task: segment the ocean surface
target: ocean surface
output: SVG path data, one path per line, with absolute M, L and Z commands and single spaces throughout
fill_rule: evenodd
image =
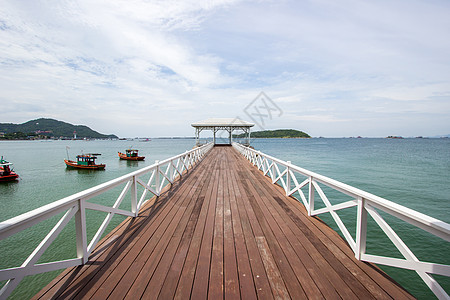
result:
M 450 224 L 450 139 L 340 139 L 315 138 L 311 139 L 253 139 L 252 144 L 256 149 L 304 168 L 356 187 L 446 222 Z M 18 182 L 0 184 L 0 222 L 91 187 L 152 164 L 157 160 L 161 160 L 192 149 L 194 139 L 154 139 L 148 142 L 128 141 L 0 141 L 0 155 L 14 164 L 14 170 L 21 176 Z M 450 244 L 389 215 L 381 213 L 413 252 L 421 260 L 446 264 L 450 264 Z M 41 224 L 0 242 L 0 268 L 19 266 L 59 219 L 52 218 Z M 38 262 L 52 261 L 56 255 L 59 259 L 75 257 L 74 225 L 72 221 Z M 415 296 L 422 299 L 433 298 L 432 294 L 415 272 L 380 266 L 386 272 Z M 402 258 L 391 242 L 373 221 L 369 219 L 367 253 L 386 255 Z M 26 299 L 31 297 L 56 276 L 60 271 L 26 277 L 10 298 Z M 79 153 L 102 153 L 97 162 L 107 164 L 104 171 L 67 170 L 63 161 L 68 155 L 72 160 Z M 136 148 L 146 157 L 145 161 L 135 162 L 119 161 L 117 153 L 130 147 Z M 351 208 L 338 213 L 354 236 L 356 209 Z M 87 212 L 88 230 L 91 223 L 93 230 L 97 229 L 104 215 Z M 340 194 L 324 189 L 332 204 L 347 200 Z M 440 276 L 434 276 L 445 290 L 450 294 L 450 279 Z M 98 201 L 110 205 L 117 197 L 117 191 L 110 196 L 105 195 Z M 321 219 L 337 230 L 333 220 L 329 215 L 320 215 Z M 117 215 L 109 226 L 109 230 L 121 222 L 124 218 Z M 321 207 L 320 200 L 316 198 L 317 207 Z M 88 235 L 93 235 L 94 231 L 89 230 Z

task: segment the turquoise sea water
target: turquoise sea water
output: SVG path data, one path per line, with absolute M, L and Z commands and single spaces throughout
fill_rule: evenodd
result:
M 348 184 L 449 223 L 450 217 L 450 139 L 254 139 L 251 144 L 258 150 L 310 170 Z M 14 163 L 14 168 L 20 176 L 20 182 L 0 184 L 0 222 L 5 220 L 151 164 L 156 160 L 161 160 L 191 149 L 194 143 L 193 139 L 155 139 L 149 142 L 127 141 L 16 141 L 0 142 L 0 155 Z M 450 245 L 445 242 L 392 217 L 382 214 L 420 260 L 450 264 Z M 36 228 L 28 229 L 18 236 L 0 242 L 0 268 L 17 266 L 26 258 L 57 220 L 52 218 Z M 92 172 L 66 169 L 63 160 L 67 157 L 66 148 L 72 160 L 76 154 L 93 152 L 102 154 L 97 161 L 107 164 L 105 171 Z M 415 272 L 382 267 L 390 275 L 418 298 L 428 298 L 432 296 Z M 56 256 L 60 259 L 74 257 L 73 223 L 67 228 L 44 255 L 40 262 L 51 261 Z M 401 257 L 384 234 L 373 222 L 369 222 L 367 253 Z M 12 296 L 18 299 L 29 298 L 60 272 L 56 272 L 27 277 Z M 118 160 L 117 151 L 122 151 L 131 146 L 140 149 L 140 154 L 147 156 L 144 162 L 128 162 Z M 353 235 L 355 210 L 349 209 L 339 213 Z M 93 213 L 86 215 L 95 230 L 105 215 Z M 107 204 L 115 201 L 118 192 L 112 191 L 108 200 L 108 193 L 97 201 Z M 446 278 L 435 276 L 447 292 L 450 293 L 450 281 Z M 341 195 L 325 190 L 331 202 L 339 203 Z M 322 219 L 337 230 L 332 218 L 321 214 Z M 114 217 L 110 229 L 122 221 L 122 217 Z

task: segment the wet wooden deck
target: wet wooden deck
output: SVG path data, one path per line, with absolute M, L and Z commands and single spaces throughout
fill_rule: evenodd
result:
M 340 236 L 317 218 L 308 217 L 303 206 L 294 199 L 284 196 L 284 190 L 273 184 L 231 147 L 214 147 L 198 165 L 159 198 L 150 200 L 138 218 L 126 220 L 98 244 L 87 265 L 67 269 L 38 294 L 34 298 L 151 299 L 284 299 L 326 298 L 333 299 L 400 299 L 412 297 L 377 268 L 369 264 L 357 261 L 349 247 Z

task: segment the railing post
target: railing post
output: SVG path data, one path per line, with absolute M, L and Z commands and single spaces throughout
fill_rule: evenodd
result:
M 191 156 L 190 158 L 190 152 L 189 154 L 187 150 L 186 152 L 185 158 L 186 160 L 186 169 L 189 170 L 190 168 L 190 160 Z
M 160 169 L 159 160 L 155 160 L 156 167 L 155 172 L 155 190 L 158 197 L 160 194 Z
M 291 189 L 291 182 L 290 169 L 291 161 L 287 161 L 286 176 L 286 196 L 289 196 L 289 193 Z
M 137 201 L 137 187 L 136 176 L 133 176 L 132 180 L 131 191 L 131 211 L 135 216 L 136 217 L 138 216 Z
M 314 209 L 314 197 L 315 189 L 313 185 L 313 178 L 311 175 L 309 178 L 309 207 L 307 208 L 308 210 L 308 215 L 311 216 Z
M 77 253 L 77 257 L 82 259 L 83 264 L 87 263 L 88 259 L 87 248 L 87 243 L 86 220 L 86 214 L 84 204 L 84 200 L 79 198 L 78 203 L 79 209 L 76 213 L 75 216 L 76 238 Z
M 271 170 L 272 168 L 271 173 L 272 183 L 275 183 L 276 177 L 276 172 L 275 163 L 272 159 L 272 165 Z
M 365 199 L 361 197 L 358 197 L 357 202 L 358 202 L 357 211 L 357 217 L 356 240 L 356 249 L 355 256 L 359 261 L 361 258 L 362 254 L 364 254 L 366 249 L 367 227 L 367 211 L 365 208 Z
M 173 162 L 171 159 L 170 163 L 169 172 L 169 177 L 173 183 L 174 180 L 174 173 L 173 166 Z
M 189 158 L 188 160 L 189 155 L 187 150 L 186 150 L 183 157 L 182 156 L 183 163 L 184 161 L 184 166 L 186 170 L 187 173 L 189 170 Z

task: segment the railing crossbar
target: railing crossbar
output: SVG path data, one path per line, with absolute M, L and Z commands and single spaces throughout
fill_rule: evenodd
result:
M 352 200 L 350 200 L 345 202 L 329 206 L 320 209 L 316 209 L 311 212 L 311 215 L 317 215 L 333 211 L 344 209 L 356 206 L 358 205 L 356 199 Z
M 273 181 L 273 183 L 280 181 L 281 181 L 282 185 L 282 186 L 286 191 L 287 186 L 285 180 L 284 181 L 283 176 L 287 174 L 288 169 L 287 168 L 282 172 L 281 172 L 276 164 L 274 164 L 276 171 L 277 171 L 275 175 L 274 175 L 275 177 L 278 173 L 278 177 L 276 177 Z
M 288 197 L 297 191 L 301 192 L 301 188 L 302 188 L 308 184 L 309 182 L 309 178 L 306 178 L 303 182 L 299 184 L 296 178 L 292 172 L 293 171 L 289 171 L 291 174 L 291 178 L 293 179 L 295 186 L 296 187 L 289 191 L 288 192 Z M 306 202 L 306 199 L 305 200 Z
M 330 214 L 352 249 L 357 259 L 369 262 L 407 269 L 414 270 L 436 296 L 440 299 L 450 299 L 447 293 L 430 274 L 436 274 L 450 277 L 450 266 L 427 262 L 421 262 L 417 258 L 400 238 L 375 209 L 377 209 L 441 238 L 445 241 L 450 242 L 450 224 L 444 222 L 356 188 L 302 168 L 239 144 L 233 142 L 233 147 L 239 151 L 244 157 L 266 176 L 270 177 L 273 183 L 281 185 L 284 189 L 287 196 L 291 196 L 297 191 L 307 211 L 310 216 L 326 213 Z M 366 254 L 367 222 L 367 215 L 371 216 L 379 227 L 388 237 L 406 259 L 400 259 Z M 336 211 L 349 208 L 357 206 L 356 242 L 352 237 Z M 351 200 L 332 205 L 319 183 L 352 198 Z M 325 208 L 314 209 L 315 195 L 316 191 L 324 204 Z M 306 198 L 302 190 L 305 185 L 309 187 L 309 199 Z M 299 184 L 296 175 L 297 173 L 307 178 Z M 285 171 L 281 172 L 279 166 L 287 167 Z M 295 184 L 291 190 L 291 180 Z
M 135 181 L 143 187 L 144 187 L 144 190 L 139 201 L 137 205 L 137 211 L 139 211 L 141 206 L 145 203 L 145 198 L 147 195 L 150 187 L 151 190 L 151 184 L 155 174 L 155 170 L 153 170 L 149 179 L 147 182 L 147 184 L 143 183 L 143 181 L 138 178 Z M 149 190 L 149 191 L 155 195 L 156 191 Z
M 0 292 L 0 299 L 6 299 L 17 286 L 25 276 L 61 269 L 86 263 L 88 259 L 115 214 L 136 218 L 142 205 L 146 202 L 145 198 L 149 192 L 156 196 L 160 195 L 166 181 L 172 185 L 177 176 L 181 177 L 184 171 L 188 171 L 192 167 L 214 146 L 210 143 L 194 149 L 141 169 L 78 193 L 6 221 L 0 222 L 0 240 L 4 240 L 10 236 L 16 234 L 56 215 L 65 212 L 63 216 L 21 265 L 22 266 L 0 270 L 0 281 L 6 281 Z M 75 219 L 77 254 L 77 258 L 40 264 L 35 264 L 42 255 L 72 219 Z M 87 240 L 86 209 L 99 211 L 108 213 L 88 245 Z M 112 207 L 86 201 L 125 183 L 126 183 Z M 131 189 L 131 211 L 120 209 L 121 204 Z M 141 185 L 144 189 L 138 202 L 136 184 Z M 145 184 L 140 177 L 151 172 L 150 179 Z M 167 165 L 166 171 L 162 171 L 162 167 Z M 155 190 L 151 186 L 153 181 L 155 185 Z
M 143 187 L 144 187 L 146 191 L 150 191 L 152 193 L 156 196 L 159 196 L 159 193 L 153 189 L 152 189 L 150 185 L 144 183 L 141 179 L 137 178 L 136 181 L 139 184 Z
M 351 235 L 338 215 L 332 208 L 332 206 L 330 202 L 325 194 L 317 182 L 313 181 L 313 184 L 315 189 L 318 193 L 320 197 L 325 204 L 334 220 L 343 234 L 353 251 L 356 252 L 356 244 Z M 311 213 L 312 216 L 313 214 L 314 209 Z

